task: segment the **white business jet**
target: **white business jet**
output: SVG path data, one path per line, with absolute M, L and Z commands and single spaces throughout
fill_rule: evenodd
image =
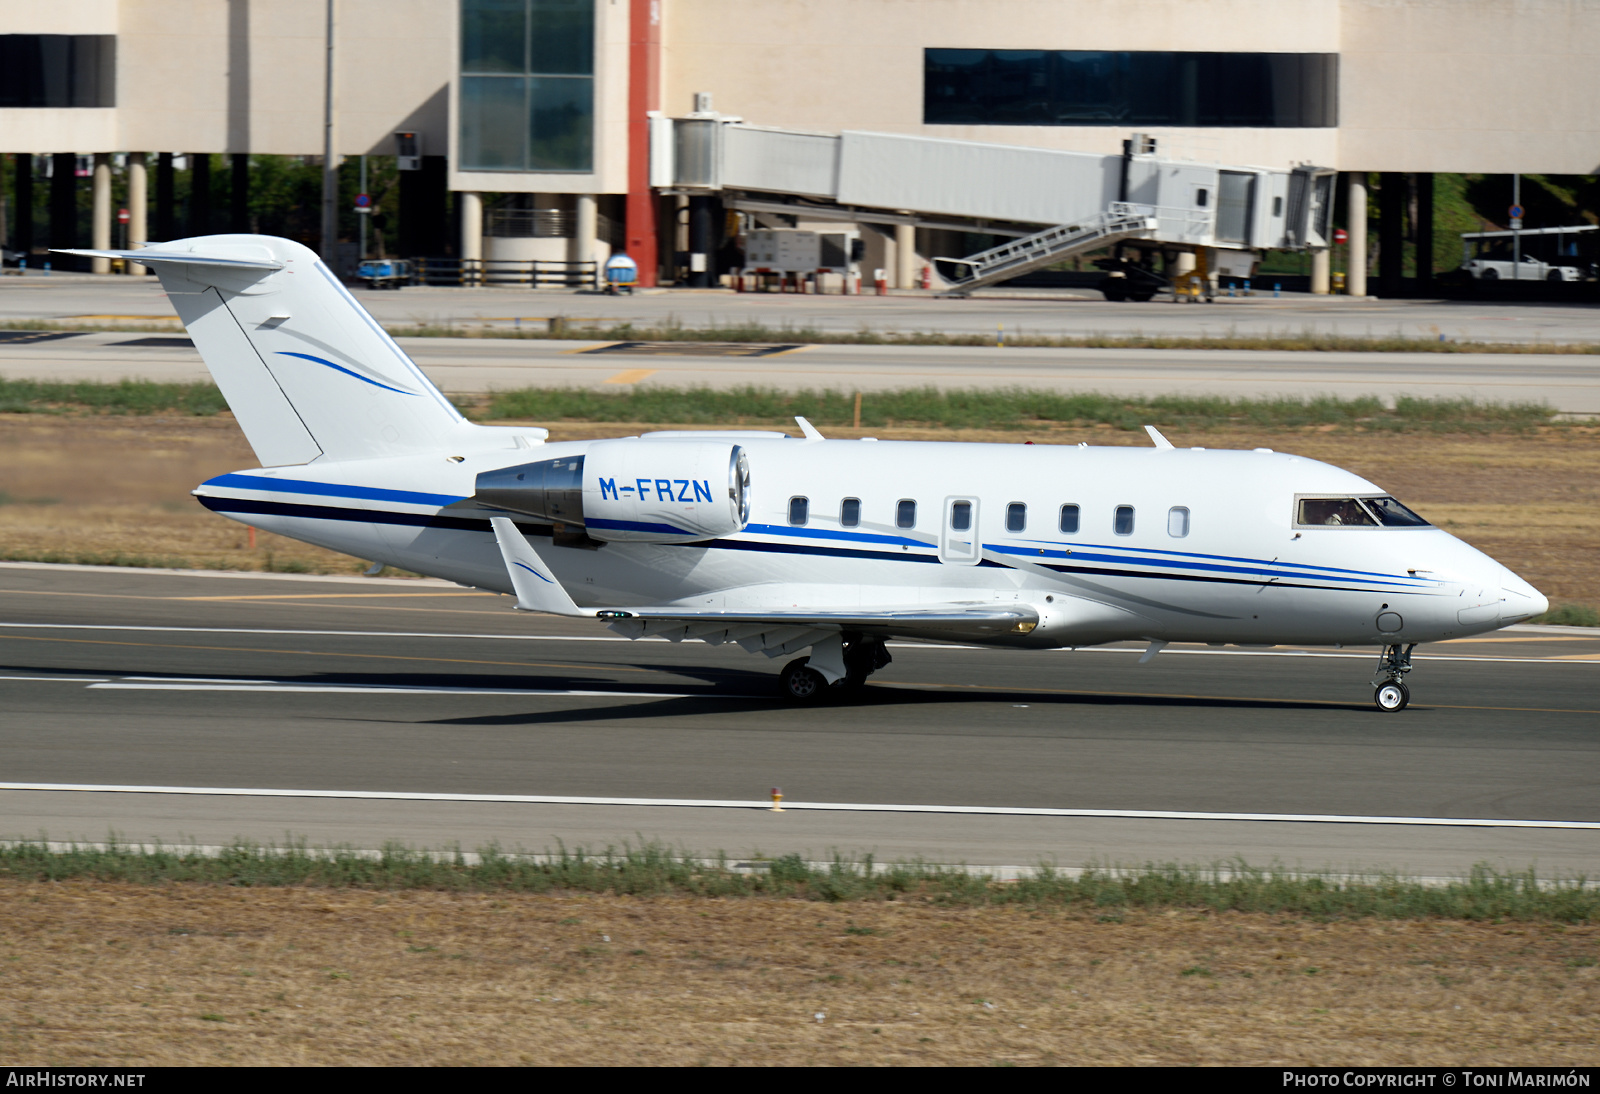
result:
M 889 662 L 888 638 L 1036 649 L 1143 641 L 1146 662 L 1168 644 L 1381 646 L 1374 693 L 1378 710 L 1403 710 L 1414 645 L 1493 630 L 1544 613 L 1547 599 L 1496 561 L 1427 522 L 1373 484 L 1328 464 L 1277 452 L 1177 449 L 1151 427 L 1152 448 L 828 440 L 801 418 L 799 438 L 768 431 L 662 431 L 625 439 L 548 443 L 544 429 L 469 423 L 306 247 L 275 237 L 228 235 L 179 240 L 136 251 L 67 251 L 128 259 L 153 267 L 263 466 L 215 477 L 193 491 L 207 508 L 249 525 L 381 563 L 515 596 L 520 609 L 602 621 L 624 636 L 731 643 L 773 658 L 801 653 L 781 671 L 781 694 L 800 704 L 847 692 Z

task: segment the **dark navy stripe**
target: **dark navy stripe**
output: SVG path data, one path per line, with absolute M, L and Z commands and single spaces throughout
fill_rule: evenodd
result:
M 840 539 L 849 541 L 918 547 L 928 548 L 929 544 L 899 536 L 839 531 L 828 529 L 762 524 L 748 524 L 744 531 L 757 534 L 792 536 L 804 538 Z
M 1331 586 L 1272 580 L 1253 580 L 1168 572 L 1154 572 L 1133 570 L 1041 564 L 1046 568 L 1056 572 L 1078 574 L 1095 577 L 1123 577 L 1237 585 L 1261 588 L 1269 587 L 1329 591 L 1355 591 L 1392 592 L 1392 590 L 1353 590 L 1348 586 Z
M 204 482 L 201 487 L 221 487 L 290 493 L 446 507 L 467 499 L 460 496 L 276 478 L 236 473 L 228 473 Z
M 200 496 L 199 500 L 207 508 L 218 513 L 244 513 L 364 523 L 487 532 L 492 533 L 492 527 L 487 518 L 474 518 L 314 505 L 254 499 Z M 532 534 L 551 535 L 550 525 L 526 525 L 518 523 L 519 528 Z
M 595 528 L 679 535 L 695 535 L 695 532 L 668 524 L 660 523 L 617 520 L 585 517 L 585 525 Z
M 1398 585 L 1405 590 L 1425 590 L 1436 586 L 1390 575 L 1373 574 L 1347 577 L 1339 573 L 1326 573 L 1313 574 L 1272 569 L 1273 564 L 1258 564 L 1251 566 L 1226 566 L 1182 560 L 1131 558 L 1122 555 L 1075 551 L 1070 552 L 1072 558 L 1088 561 L 1156 566 L 1181 566 L 1191 570 L 1258 575 L 1268 577 L 1286 577 L 1298 579 L 1317 579 L 1372 584 L 1375 580 Z M 1039 549 L 1016 548 L 1003 545 L 985 544 L 985 549 L 1004 554 L 1025 557 L 1031 552 L 1037 556 Z M 1044 557 L 1067 557 L 1065 552 L 1046 551 Z M 1343 571 L 1352 574 L 1361 573 L 1357 571 Z M 1216 556 L 1187 556 L 1188 558 Z
M 827 547 L 818 545 L 784 544 L 759 541 L 749 541 L 716 539 L 705 543 L 687 544 L 683 546 L 700 546 L 763 553 L 793 554 L 903 562 L 936 563 L 940 560 L 934 555 Z

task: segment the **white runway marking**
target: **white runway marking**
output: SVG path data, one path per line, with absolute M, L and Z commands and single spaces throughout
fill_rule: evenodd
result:
M 0 680 L 46 682 L 66 682 L 82 684 L 106 683 L 109 678 L 93 678 L 58 676 L 0 676 Z
M 19 629 L 93 630 L 143 632 L 385 638 L 463 639 L 556 642 L 593 642 L 668 641 L 658 636 L 633 639 L 610 635 L 557 635 L 430 632 L 385 632 L 251 628 L 176 627 L 166 626 L 0 622 L 0 628 Z M 1162 655 L 1273 657 L 1303 657 L 1370 660 L 1377 656 L 1376 651 L 1351 651 L 1324 649 L 1192 649 L 1168 647 Z M 1519 664 L 1600 664 L 1596 661 L 1556 658 L 1524 658 L 1430 653 L 1414 655 L 1417 661 L 1510 663 Z M 942 650 L 972 650 L 986 647 L 957 644 L 890 641 L 888 647 Z M 1144 648 L 1098 647 L 1063 647 L 1039 652 L 1072 653 L 1142 653 Z
M 1082 818 L 1141 819 L 1460 827 L 1553 829 L 1600 831 L 1600 822 L 1508 819 L 1445 818 L 1309 814 L 1041 808 L 990 806 L 784 802 L 784 811 L 871 812 Z M 469 803 L 732 809 L 771 811 L 771 802 L 759 800 L 736 800 L 473 794 L 373 791 L 0 782 L 0 791 L 34 791 L 274 798 L 306 798 Z
M 122 681 L 90 683 L 88 689 L 160 691 L 311 693 L 360 694 L 453 695 L 636 698 L 741 698 L 734 696 L 718 696 L 672 693 L 562 689 L 500 689 L 453 687 L 340 685 L 288 684 L 271 681 L 147 680 L 130 678 Z

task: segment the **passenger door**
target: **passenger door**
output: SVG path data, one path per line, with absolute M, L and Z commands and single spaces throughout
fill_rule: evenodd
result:
M 979 532 L 979 498 L 967 496 L 949 497 L 944 502 L 940 534 L 939 555 L 942 562 L 953 565 L 977 565 L 981 556 L 981 540 Z

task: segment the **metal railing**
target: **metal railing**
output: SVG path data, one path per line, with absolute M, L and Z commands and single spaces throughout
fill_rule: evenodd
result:
M 1017 276 L 1059 261 L 1075 253 L 1119 239 L 1151 235 L 1157 230 L 1158 218 L 1146 207 L 1115 203 L 1107 211 L 1082 222 L 1058 225 L 962 259 L 938 259 L 953 266 L 957 277 L 951 278 L 951 291 L 964 293 Z
M 414 283 L 435 286 L 473 286 L 496 285 L 538 287 L 591 288 L 598 286 L 600 265 L 597 261 L 576 262 L 533 260 L 463 260 L 452 258 L 437 257 L 413 259 Z

